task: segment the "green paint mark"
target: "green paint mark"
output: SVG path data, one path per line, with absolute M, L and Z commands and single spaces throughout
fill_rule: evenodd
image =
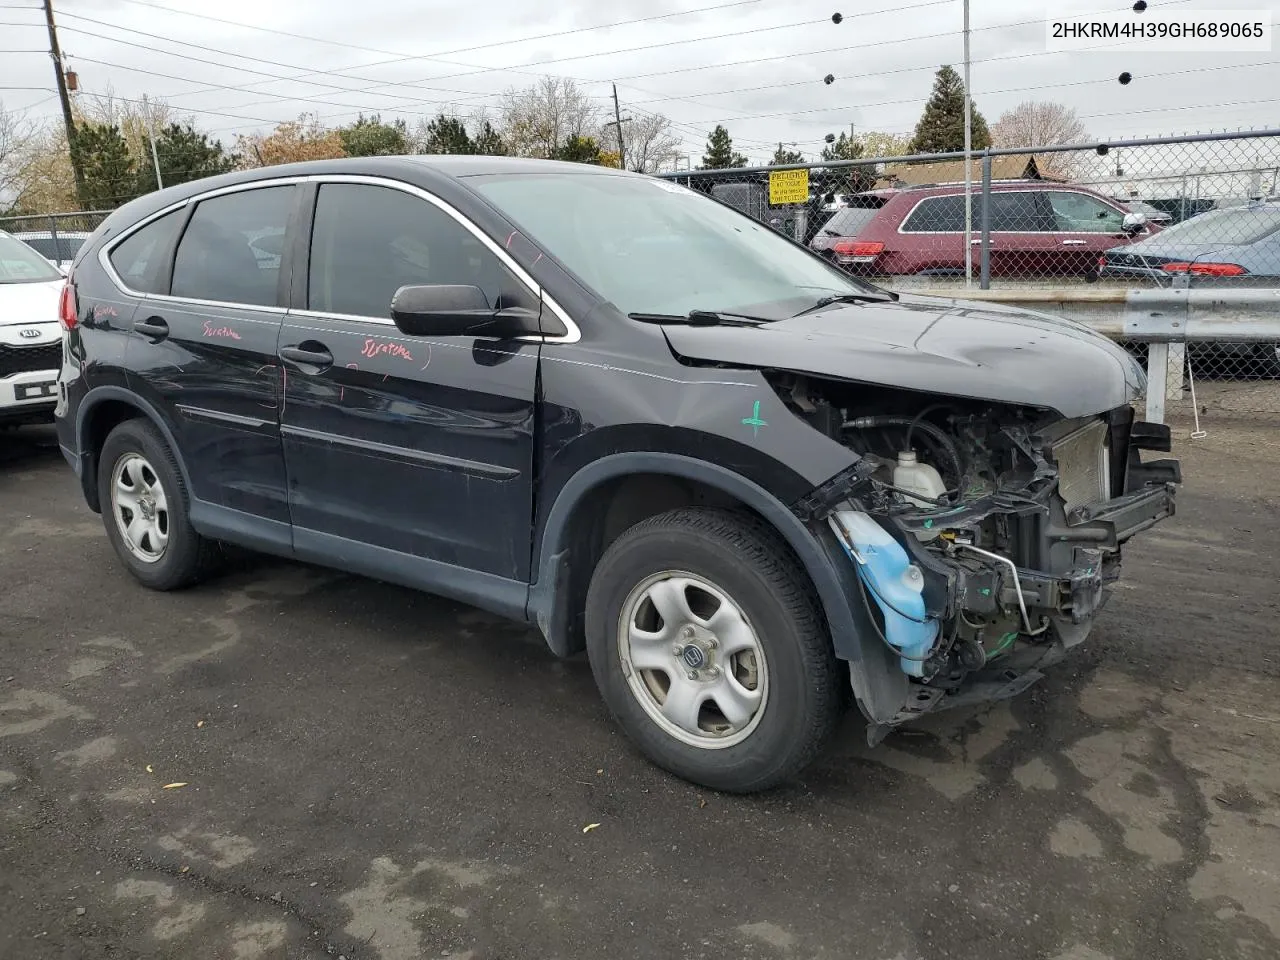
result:
M 981 588 L 980 593 L 984 596 L 991 596 L 991 588 Z
M 932 518 L 924 520 L 924 527 L 927 529 L 931 529 L 934 522 Z
M 757 436 L 759 427 L 768 425 L 767 422 L 760 418 L 760 401 L 756 400 L 754 403 L 752 416 L 748 418 L 742 418 L 742 425 L 751 425 L 753 428 L 753 436 Z

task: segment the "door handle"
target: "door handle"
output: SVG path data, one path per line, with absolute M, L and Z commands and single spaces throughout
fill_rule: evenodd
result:
M 152 316 L 134 324 L 134 332 L 157 341 L 164 339 L 169 335 L 169 328 L 165 320 L 158 316 Z
M 296 364 L 324 368 L 332 365 L 334 361 L 333 355 L 324 345 L 311 341 L 304 341 L 303 345 L 281 347 L 278 355 L 283 359 Z
M 1080 239 L 1066 239 L 1062 241 L 1062 245 L 1085 245 L 1087 241 Z

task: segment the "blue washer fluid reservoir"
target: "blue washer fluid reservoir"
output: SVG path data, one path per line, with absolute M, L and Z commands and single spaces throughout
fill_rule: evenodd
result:
M 937 620 L 928 617 L 922 594 L 924 583 L 923 574 L 911 561 L 905 549 L 876 521 L 867 514 L 852 510 L 840 510 L 829 516 L 829 522 L 855 567 L 857 574 L 883 613 L 886 638 L 889 644 L 902 653 L 901 669 L 910 676 L 923 676 L 923 661 L 935 643 L 940 628 Z

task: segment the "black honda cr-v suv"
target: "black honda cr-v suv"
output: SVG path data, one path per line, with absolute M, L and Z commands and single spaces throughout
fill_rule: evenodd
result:
M 1168 429 L 1135 421 L 1131 405 L 1144 379 L 1125 351 L 1076 324 L 1044 315 L 891 294 L 852 278 L 766 226 L 672 182 L 602 168 L 500 157 L 356 158 L 252 170 L 154 192 L 114 212 L 79 251 L 63 297 L 64 355 L 57 412 L 60 443 L 122 561 L 143 585 L 166 590 L 190 584 L 216 567 L 222 544 L 235 544 L 433 591 L 536 625 L 559 656 L 586 650 L 603 696 L 622 727 L 653 760 L 682 776 L 721 789 L 748 791 L 778 783 L 810 760 L 850 698 L 868 718 L 871 739 L 928 710 L 1015 694 L 1086 634 L 1119 566 L 1121 542 L 1172 513 L 1177 461 L 1143 460 L 1139 450 L 1169 450 Z

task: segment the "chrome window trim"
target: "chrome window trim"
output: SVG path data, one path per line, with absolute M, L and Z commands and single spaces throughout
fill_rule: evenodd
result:
M 208 301 L 137 291 L 127 286 L 111 264 L 110 253 L 126 239 L 156 220 L 185 206 L 223 195 L 250 190 L 307 183 L 351 183 L 395 189 L 428 202 L 453 219 L 490 251 L 522 284 L 564 324 L 568 333 L 562 336 L 523 336 L 515 339 L 548 343 L 576 343 L 582 338 L 580 329 L 567 313 L 501 246 L 450 204 L 426 190 L 409 183 L 385 177 L 351 174 L 317 174 L 266 179 L 222 187 L 189 197 L 160 209 L 128 228 L 101 248 L 98 255 L 99 264 L 115 286 L 126 295 L 145 300 L 247 310 L 325 319 L 345 320 L 380 325 L 394 325 L 389 317 L 340 314 L 224 301 Z

